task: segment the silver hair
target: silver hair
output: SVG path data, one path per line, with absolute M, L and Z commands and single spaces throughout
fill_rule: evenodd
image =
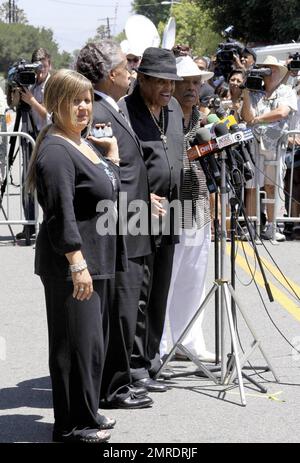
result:
M 92 42 L 87 44 L 79 53 L 77 60 L 77 71 L 86 76 L 93 84 L 106 79 L 110 71 L 116 67 L 122 60 L 123 53 L 119 44 L 111 39 L 105 39 L 100 42 Z

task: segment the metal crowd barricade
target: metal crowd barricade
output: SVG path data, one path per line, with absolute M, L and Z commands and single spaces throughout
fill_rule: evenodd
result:
M 0 220 L 0 225 L 5 225 L 9 226 L 11 232 L 15 242 L 15 236 L 11 229 L 11 225 L 35 225 L 36 236 L 38 231 L 38 217 L 39 209 L 36 194 L 34 196 L 34 200 L 35 220 L 29 220 L 25 219 L 23 209 L 23 202 L 28 201 L 28 195 L 24 191 L 22 183 L 22 172 L 24 168 L 22 156 L 22 150 L 20 149 L 21 143 L 20 144 L 21 138 L 27 139 L 34 149 L 35 141 L 31 136 L 24 132 L 19 131 L 17 132 L 0 132 L 0 137 L 18 137 L 20 154 L 16 158 L 13 166 L 9 166 L 9 158 L 8 154 L 6 155 L 5 172 L 5 177 L 7 181 L 6 188 L 2 200 L 0 195 L 0 216 L 4 215 L 4 220 Z M 17 192 L 12 192 L 12 185 L 10 179 L 10 170 L 12 167 L 17 168 L 20 185 L 13 188 L 17 188 Z M 16 214 L 16 209 L 12 202 L 12 198 L 16 196 L 19 197 L 17 207 L 18 211 L 17 218 L 12 218 L 12 213 Z M 17 166 L 15 166 L 15 161 L 18 161 Z
M 288 192 L 288 206 L 286 211 L 286 215 L 282 216 L 279 215 L 279 207 L 281 199 L 281 191 L 283 192 L 280 187 L 281 181 L 280 175 L 281 175 L 280 169 L 278 169 L 276 177 L 275 199 L 274 224 L 285 222 L 300 222 L 300 217 L 292 216 L 291 213 L 293 197 L 293 183 L 295 155 L 296 144 L 295 141 L 296 135 L 300 135 L 300 130 L 292 130 L 284 133 L 281 137 L 278 142 L 277 149 L 277 159 L 279 159 L 282 154 L 281 149 L 282 146 L 285 146 L 284 156 L 286 156 L 286 151 L 288 147 L 288 138 L 291 137 L 293 138 L 293 143 L 291 149 L 291 162 L 290 187 Z
M 276 159 L 273 161 L 267 160 L 263 161 L 265 166 L 274 166 L 276 170 L 275 177 L 276 178 L 275 187 L 274 198 L 268 198 L 267 195 L 260 190 L 259 179 L 259 171 L 255 168 L 256 187 L 256 215 L 248 218 L 256 222 L 256 231 L 258 236 L 261 234 L 261 204 L 273 204 L 274 208 L 274 218 L 272 223 L 273 239 L 275 241 L 276 228 L 278 223 L 291 222 L 300 222 L 300 217 L 291 217 L 291 206 L 293 194 L 292 188 L 293 188 L 294 161 L 295 145 L 295 136 L 300 135 L 300 131 L 285 131 L 278 141 L 276 149 Z M 287 141 L 290 136 L 294 136 L 294 142 L 292 148 L 291 184 L 289 193 L 289 204 L 287 212 L 287 215 L 279 215 L 280 206 L 284 200 L 283 195 L 284 197 L 283 175 L 286 152 L 288 145 Z M 254 142 L 255 149 L 258 150 L 258 144 Z M 257 160 L 257 152 L 256 150 L 255 157 Z M 263 194 L 265 198 L 261 198 Z

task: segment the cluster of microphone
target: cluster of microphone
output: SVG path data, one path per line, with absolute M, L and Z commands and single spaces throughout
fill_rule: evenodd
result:
M 229 192 L 229 183 L 236 189 L 242 187 L 246 181 L 252 179 L 254 175 L 252 165 L 253 161 L 251 149 L 251 144 L 253 140 L 253 135 L 251 129 L 247 128 L 245 124 L 238 124 L 233 115 L 230 115 L 220 120 L 216 114 L 208 115 L 207 122 L 208 124 L 203 127 L 198 129 L 193 140 L 190 143 L 190 147 L 187 152 L 188 157 L 190 161 L 199 161 L 206 178 L 207 186 L 210 193 L 216 192 L 221 185 L 221 167 L 219 158 L 220 152 L 225 152 L 226 172 L 227 183 L 226 188 Z

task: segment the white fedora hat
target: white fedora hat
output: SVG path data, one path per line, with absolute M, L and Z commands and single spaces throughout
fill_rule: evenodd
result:
M 123 53 L 127 55 L 142 56 L 144 49 L 143 47 L 136 44 L 133 44 L 126 39 L 120 43 L 120 45 L 123 52 Z
M 214 73 L 212 72 L 200 70 L 197 65 L 190 56 L 181 56 L 177 58 L 176 59 L 177 74 L 181 77 L 184 77 L 201 76 L 202 80 L 204 81 L 208 80 L 213 77 Z
M 263 63 L 256 64 L 260 67 L 271 66 L 275 66 L 279 68 L 280 70 L 281 78 L 283 78 L 286 74 L 288 71 L 287 67 L 280 63 L 275 56 L 269 55 L 268 54 L 263 62 Z

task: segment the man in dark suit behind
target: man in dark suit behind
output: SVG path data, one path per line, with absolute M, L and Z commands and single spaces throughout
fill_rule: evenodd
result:
M 136 200 L 140 200 L 145 207 L 143 216 L 149 216 L 149 209 L 150 199 L 147 172 L 139 142 L 130 125 L 119 110 L 117 102 L 121 97 L 125 95 L 130 83 L 130 74 L 127 68 L 127 60 L 118 44 L 110 40 L 104 40 L 99 43 L 91 43 L 85 46 L 79 53 L 77 64 L 77 70 L 92 81 L 95 93 L 95 100 L 93 114 L 93 124 L 111 122 L 112 131 L 118 142 L 120 161 L 121 192 L 127 194 L 127 205 Z M 152 400 L 144 394 L 148 392 L 142 388 L 134 388 L 131 384 L 130 361 L 134 340 L 140 295 L 144 274 L 144 257 L 152 253 L 153 248 L 150 233 L 146 229 L 144 234 L 133 235 L 125 231 L 125 239 L 128 256 L 128 271 L 116 274 L 115 282 L 110 288 L 110 337 L 105 367 L 103 376 L 102 405 L 111 408 L 139 408 L 146 407 L 152 404 Z M 127 227 L 134 213 L 128 211 L 125 221 Z

